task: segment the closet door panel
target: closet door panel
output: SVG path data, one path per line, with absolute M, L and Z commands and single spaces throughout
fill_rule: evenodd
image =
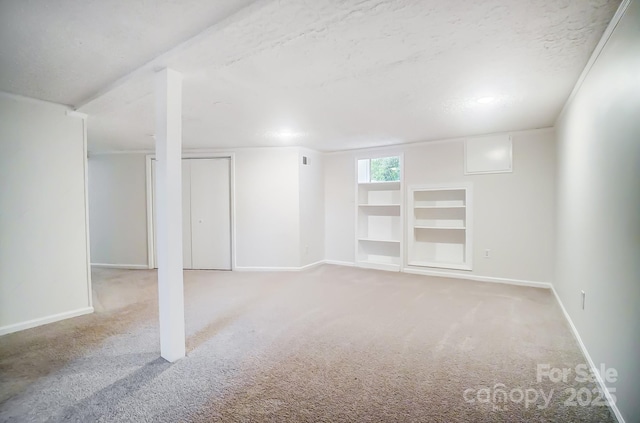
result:
M 193 269 L 192 258 L 192 238 L 191 205 L 191 160 L 182 159 L 182 207 L 183 237 L 183 269 Z
M 192 159 L 190 165 L 191 173 L 190 177 L 191 193 L 191 251 L 192 269 L 208 269 L 231 270 L 230 176 L 230 160 L 226 158 L 219 159 Z

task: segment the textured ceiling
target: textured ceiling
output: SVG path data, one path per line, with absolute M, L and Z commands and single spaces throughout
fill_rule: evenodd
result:
M 195 35 L 250 3 L 253 0 L 218 0 L 214 1 L 192 0 L 0 0 L 0 90 L 69 105 L 75 105 L 90 97 L 119 78 Z
M 83 21 L 79 13 L 67 13 L 77 19 L 63 19 L 64 12 L 55 12 L 59 22 L 31 29 L 31 38 L 18 39 L 12 49 L 2 40 L 0 89 L 74 105 L 89 114 L 89 144 L 91 151 L 153 148 L 154 118 L 153 74 L 156 69 L 167 66 L 184 73 L 183 143 L 189 148 L 301 145 L 320 150 L 339 150 L 551 126 L 618 5 L 620 0 L 486 0 L 482 1 L 378 0 L 273 0 L 255 2 L 231 15 L 231 11 L 249 3 L 215 2 L 216 7 L 205 7 L 209 2 L 159 2 L 153 13 L 181 24 L 167 32 L 162 25 L 153 29 L 154 37 L 137 38 L 130 34 L 147 34 L 155 19 L 139 12 L 122 21 L 123 7 L 96 6 L 107 2 L 87 3 L 105 15 L 104 23 L 92 29 L 100 17 Z M 173 46 L 204 28 L 206 22 L 219 22 L 172 51 Z M 50 39 L 83 42 L 73 48 Z M 490 95 L 495 100 L 482 105 L 476 99 Z M 140 68 L 161 50 L 168 52 Z M 187 11 L 175 5 L 184 3 L 193 6 Z M 38 51 L 20 54 L 19 47 Z M 12 32 L 3 27 L 3 39 Z M 127 2 L 149 6 L 152 2 Z

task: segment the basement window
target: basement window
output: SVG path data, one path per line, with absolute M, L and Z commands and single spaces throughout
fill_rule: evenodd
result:
M 382 182 L 399 181 L 400 179 L 400 161 L 399 156 L 392 156 L 388 157 L 358 159 L 358 183 Z

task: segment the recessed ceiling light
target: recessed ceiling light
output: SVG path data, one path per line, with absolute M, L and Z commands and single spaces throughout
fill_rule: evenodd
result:
M 486 97 L 481 97 L 477 99 L 477 102 L 483 104 L 487 104 L 492 103 L 495 99 L 495 97 L 489 96 L 484 96 Z
M 278 131 L 268 132 L 266 133 L 267 137 L 279 139 L 283 141 L 287 141 L 298 138 L 304 137 L 306 134 L 303 132 L 299 132 L 288 129 L 282 129 Z

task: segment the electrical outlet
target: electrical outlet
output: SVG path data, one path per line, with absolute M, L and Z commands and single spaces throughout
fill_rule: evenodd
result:
M 585 305 L 586 295 L 584 290 L 581 291 L 582 308 L 583 310 L 585 309 Z
M 308 255 L 309 251 L 309 247 L 310 246 L 306 245 L 304 251 L 305 255 Z
M 486 249 L 484 252 L 484 257 L 486 258 L 490 258 L 490 254 L 491 250 L 490 249 Z

